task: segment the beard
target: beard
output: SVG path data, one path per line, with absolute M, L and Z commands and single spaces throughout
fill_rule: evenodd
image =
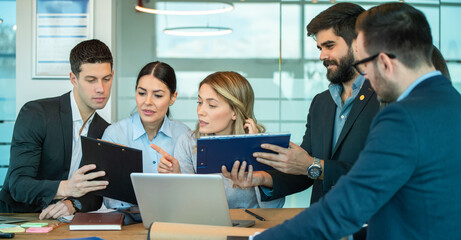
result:
M 336 71 L 334 71 L 330 69 L 327 70 L 327 79 L 333 84 L 339 84 L 350 81 L 355 75 L 355 71 L 353 67 L 353 62 L 354 64 L 355 60 L 351 47 L 346 56 L 343 57 L 339 59 L 339 63 L 335 60 L 325 60 L 323 63 L 325 67 L 329 66 L 330 65 L 336 65 L 337 67 Z
M 379 101 L 380 105 L 380 110 L 391 103 L 396 101 L 399 95 L 398 94 L 397 86 L 391 82 L 387 80 L 381 75 L 379 71 L 375 70 L 374 75 L 374 80 L 373 82 L 375 83 L 373 87 L 377 95 L 377 100 Z M 377 67 L 375 64 L 375 69 L 377 69 Z

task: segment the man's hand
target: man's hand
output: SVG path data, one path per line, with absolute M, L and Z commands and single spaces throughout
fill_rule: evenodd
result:
M 180 166 L 178 160 L 169 154 L 161 148 L 154 144 L 151 144 L 151 148 L 152 148 L 160 154 L 162 155 L 162 158 L 161 158 L 157 169 L 158 173 L 181 173 Z
M 271 166 L 277 170 L 287 174 L 300 175 L 307 175 L 307 169 L 313 162 L 313 158 L 302 148 L 300 146 L 290 142 L 289 148 L 284 148 L 276 145 L 268 144 L 263 144 L 260 146 L 264 149 L 267 149 L 276 152 L 277 154 L 272 153 L 256 152 L 253 155 L 257 161 L 267 165 Z
M 63 200 L 65 201 L 60 201 L 54 204 L 50 205 L 43 210 L 39 216 L 40 221 L 41 220 L 43 219 L 47 219 L 51 218 L 56 219 L 60 217 L 67 216 L 74 214 L 75 210 L 70 200 Z
M 63 198 L 68 197 L 80 197 L 84 195 L 89 192 L 105 189 L 109 183 L 108 181 L 90 181 L 99 177 L 105 176 L 105 172 L 103 171 L 88 173 L 87 172 L 92 170 L 96 168 L 96 164 L 90 164 L 84 166 L 80 168 L 74 172 L 69 180 L 65 180 L 60 182 L 57 193 L 55 199 Z
M 273 185 L 272 178 L 267 172 L 263 171 L 257 171 L 253 172 L 253 168 L 250 164 L 246 173 L 245 171 L 247 164 L 245 160 L 240 167 L 240 161 L 235 161 L 230 174 L 227 170 L 225 166 L 222 166 L 222 172 L 223 176 L 232 180 L 234 184 L 243 189 L 251 187 L 259 186 L 263 186 L 267 187 L 272 188 Z

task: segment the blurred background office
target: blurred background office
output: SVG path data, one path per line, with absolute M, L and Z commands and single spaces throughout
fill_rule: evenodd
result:
M 109 123 L 128 117 L 135 109 L 134 86 L 136 75 L 147 62 L 158 60 L 168 63 L 176 70 L 178 84 L 178 98 L 171 110 L 172 118 L 183 122 L 193 129 L 196 122 L 197 86 L 204 77 L 213 72 L 227 70 L 237 71 L 249 80 L 255 91 L 255 112 L 257 120 L 265 125 L 268 132 L 291 132 L 293 142 L 300 144 L 305 130 L 307 112 L 313 96 L 327 88 L 326 70 L 319 58 L 319 52 L 313 39 L 306 37 L 306 26 L 313 17 L 333 4 L 346 1 L 323 0 L 230 0 L 226 1 L 88 0 L 92 9 L 93 37 L 104 41 L 112 50 L 115 60 L 115 79 L 110 102 L 101 114 Z M 20 107 L 28 101 L 39 98 L 55 96 L 68 91 L 72 87 L 68 78 L 34 78 L 33 70 L 35 26 L 34 19 L 37 1 L 73 2 L 81 0 L 32 0 L 28 1 L 0 0 L 0 186 L 8 168 L 10 143 L 15 119 Z M 453 83 L 457 89 L 461 91 L 461 33 L 459 29 L 461 0 L 405 0 L 425 13 L 431 26 L 434 42 L 446 59 Z M 308 207 L 310 189 L 288 198 L 284 207 Z M 359 4 L 366 9 L 388 1 L 367 0 L 363 1 L 347 1 Z M 159 15 L 134 10 L 137 5 L 139 10 L 150 11 L 159 10 Z M 200 15 L 179 15 L 185 11 L 192 11 Z M 221 14 L 203 14 L 215 10 L 223 10 Z

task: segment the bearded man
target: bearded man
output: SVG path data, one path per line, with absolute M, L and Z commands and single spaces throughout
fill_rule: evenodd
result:
M 237 186 L 244 187 L 260 186 L 262 200 L 272 200 L 304 190 L 313 185 L 311 204 L 317 201 L 335 186 L 338 179 L 350 170 L 364 146 L 372 120 L 379 110 L 379 104 L 369 82 L 354 69 L 356 50 L 354 46 L 357 35 L 355 28 L 356 19 L 365 10 L 358 5 L 350 3 L 337 3 L 319 14 L 307 25 L 308 36 L 313 36 L 320 51 L 320 58 L 327 69 L 327 77 L 330 82 L 329 89 L 316 95 L 312 101 L 307 118 L 306 130 L 301 147 L 291 142 L 288 148 L 263 143 L 262 147 L 273 151 L 278 154 L 264 153 L 253 153 L 258 161 L 273 167 L 279 171 L 259 171 L 253 172 L 251 166 L 245 171 L 246 163 L 235 163 L 231 172 L 223 171 L 224 176 L 232 179 Z

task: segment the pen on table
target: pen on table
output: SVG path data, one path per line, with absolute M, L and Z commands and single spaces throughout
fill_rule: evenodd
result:
M 52 227 L 54 229 L 64 226 L 69 224 L 70 223 L 60 222 L 58 223 L 54 223 L 54 224 L 49 227 Z
M 253 216 L 259 220 L 264 221 L 265 221 L 267 220 L 262 217 L 258 215 L 253 212 L 252 212 L 247 209 L 244 210 L 244 211 L 249 214 Z

